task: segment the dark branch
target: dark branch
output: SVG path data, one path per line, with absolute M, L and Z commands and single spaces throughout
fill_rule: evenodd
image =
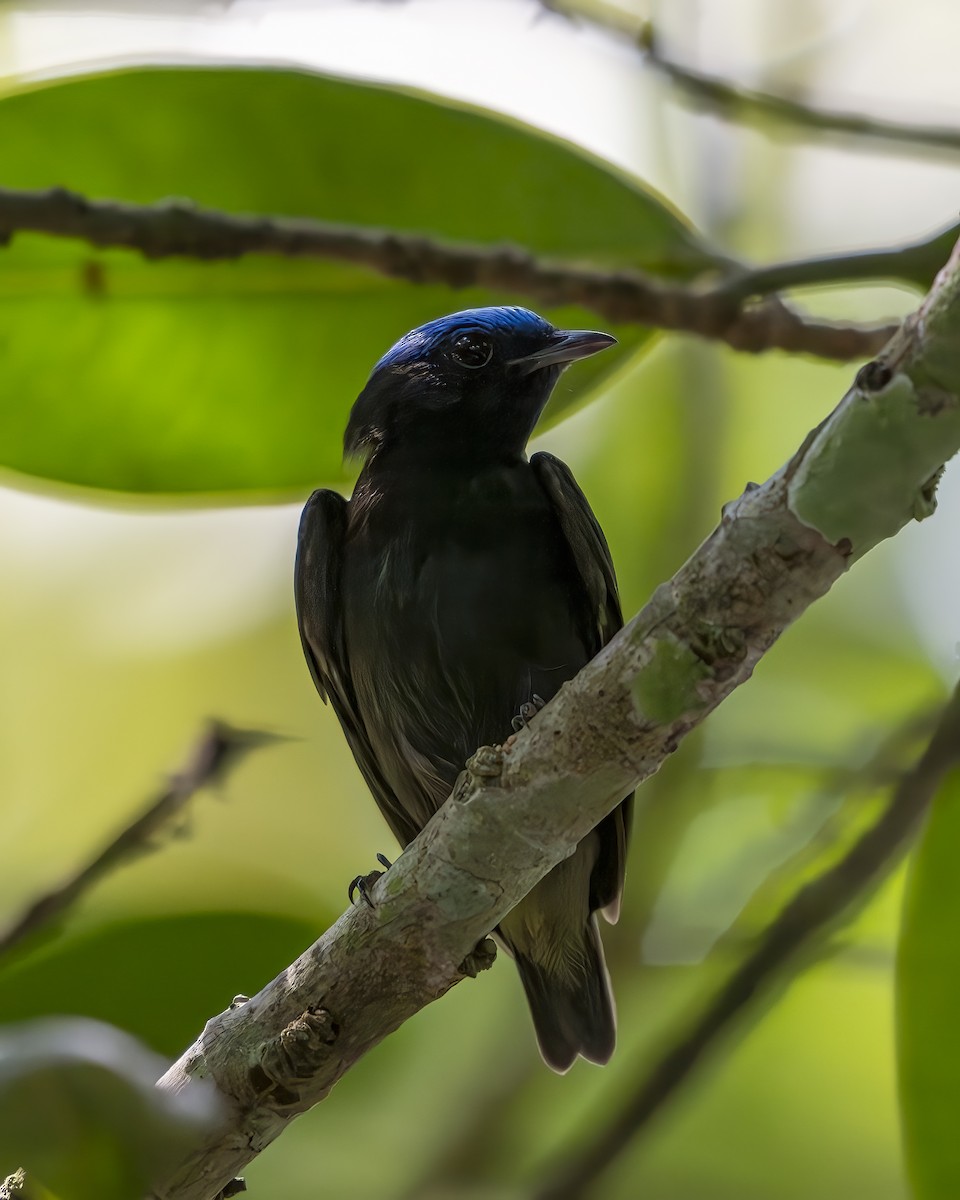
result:
M 634 270 L 609 271 L 542 261 L 522 250 L 508 246 L 489 248 L 442 244 L 420 236 L 301 219 L 234 215 L 200 208 L 180 199 L 145 207 L 116 201 L 94 201 L 63 189 L 30 192 L 0 189 L 0 245 L 18 232 L 34 232 L 82 239 L 98 247 L 126 247 L 152 258 L 179 256 L 213 261 L 257 254 L 337 259 L 416 283 L 444 284 L 452 288 L 483 287 L 526 296 L 547 305 L 577 304 L 613 322 L 634 322 L 724 341 L 739 350 L 755 353 L 776 349 L 847 361 L 876 355 L 895 330 L 896 325 L 864 326 L 807 320 L 774 298 L 747 307 L 727 293 L 658 282 Z
M 200 788 L 221 782 L 245 751 L 274 740 L 274 735 L 234 729 L 223 723 L 213 721 L 195 744 L 183 768 L 171 777 L 167 786 L 146 808 L 88 863 L 55 888 L 31 904 L 0 936 L 0 958 L 41 927 L 62 918 L 79 898 L 119 863 L 150 848 L 151 840 L 181 813 L 189 800 Z
M 712 294 L 725 296 L 735 303 L 740 303 L 752 296 L 763 296 L 793 288 L 822 286 L 831 284 L 873 281 L 907 281 L 927 288 L 948 256 L 960 233 L 960 225 L 954 224 L 925 239 L 897 247 L 815 257 L 772 264 L 767 266 L 733 271 L 714 289 Z
M 827 933 L 848 907 L 862 900 L 879 879 L 896 865 L 925 815 L 945 774 L 960 763 L 960 686 L 944 709 L 934 734 L 916 765 L 902 776 L 884 812 L 837 864 L 802 888 L 761 935 L 755 948 L 715 995 L 701 1015 L 665 1052 L 632 1095 L 619 1098 L 616 1118 L 593 1143 L 561 1164 L 554 1180 L 536 1194 L 535 1200 L 579 1200 L 646 1128 L 739 1017 L 770 987 L 785 967 L 810 943 Z

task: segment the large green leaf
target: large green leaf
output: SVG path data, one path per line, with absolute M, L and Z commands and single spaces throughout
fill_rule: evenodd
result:
M 94 487 L 146 492 L 294 490 L 340 476 L 340 438 L 349 407 L 378 356 L 407 329 L 446 311 L 485 303 L 524 302 L 521 296 L 405 284 L 340 264 L 260 258 L 228 263 L 148 262 L 128 251 L 99 253 L 78 242 L 20 235 L 0 258 L 0 462 L 23 473 Z M 174 194 L 224 210 L 304 216 L 402 230 L 473 243 L 517 243 L 541 255 L 690 276 L 714 261 L 665 203 L 631 179 L 564 143 L 498 117 L 401 91 L 282 70 L 150 68 L 65 80 L 0 100 L 0 185 L 25 189 L 65 185 L 89 195 L 149 203 Z M 649 335 L 630 326 L 616 329 L 622 348 L 571 370 L 552 407 L 554 419 Z M 549 313 L 563 323 L 593 326 L 596 319 L 575 309 Z
M 955 1200 L 960 1193 L 960 1142 L 957 1137 L 957 1115 L 960 1110 L 960 1037 L 957 1032 L 960 1009 L 960 895 L 957 867 L 957 849 L 960 844 L 960 772 L 954 772 L 940 791 L 912 863 L 906 892 L 897 963 L 897 1038 L 899 1085 L 905 1154 L 915 1200 Z
M 26 1020 L 39 1015 L 72 1013 L 122 1026 L 160 1052 L 176 1054 L 199 1033 L 207 1017 L 226 1008 L 233 995 L 244 990 L 253 995 L 310 944 L 328 923 L 327 916 L 314 922 L 255 912 L 197 912 L 124 920 L 80 933 L 41 938 L 38 947 L 0 968 L 0 1024 Z M 178 962 L 189 964 L 189 970 L 175 988 L 163 983 L 176 976 Z

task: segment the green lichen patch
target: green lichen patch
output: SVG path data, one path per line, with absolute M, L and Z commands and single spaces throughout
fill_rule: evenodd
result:
M 635 703 L 645 716 L 659 723 L 667 724 L 687 713 L 697 712 L 705 706 L 697 686 L 710 675 L 709 668 L 689 647 L 667 635 L 657 641 L 653 655 L 637 674 L 632 686 Z
M 905 374 L 896 374 L 886 387 L 872 393 L 854 389 L 812 442 L 789 484 L 789 507 L 801 521 L 815 529 L 833 544 L 849 538 L 855 559 L 897 531 L 911 519 L 929 515 L 935 505 L 931 485 L 943 463 L 960 448 L 960 401 L 938 389 L 937 403 L 932 405 L 924 387 L 918 386 Z

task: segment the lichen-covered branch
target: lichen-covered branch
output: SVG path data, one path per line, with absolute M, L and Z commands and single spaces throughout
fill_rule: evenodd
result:
M 682 738 L 742 683 L 779 635 L 863 553 L 933 506 L 933 482 L 941 465 L 960 448 L 960 246 L 921 308 L 782 469 L 726 507 L 718 528 L 595 660 L 560 692 L 508 750 L 478 750 L 449 801 L 373 889 L 374 908 L 354 907 L 260 994 L 212 1019 L 196 1042 L 160 1081 L 163 1088 L 188 1090 L 199 1077 L 214 1080 L 230 1112 L 219 1132 L 156 1184 L 153 1196 L 167 1200 L 208 1200 L 298 1114 L 318 1102 L 353 1063 L 409 1017 L 461 980 L 468 955 L 489 930 L 632 788 L 655 772 Z
M 895 326 L 821 322 L 803 317 L 774 297 L 748 305 L 744 295 L 661 282 L 634 270 L 607 270 L 543 261 L 518 248 L 507 246 L 487 248 L 441 243 L 416 235 L 292 218 L 236 215 L 197 207 L 186 200 L 173 200 L 147 206 L 107 200 L 95 201 L 61 188 L 40 191 L 0 190 L 0 246 L 19 232 L 36 232 L 82 239 L 98 247 L 129 247 L 151 258 L 183 256 L 206 260 L 229 259 L 254 254 L 325 258 L 347 262 L 416 283 L 443 284 L 452 288 L 485 287 L 527 297 L 547 305 L 578 304 L 613 322 L 634 322 L 724 341 L 739 350 L 754 353 L 778 349 L 845 361 L 874 355 L 893 333 Z
M 897 864 L 932 803 L 946 774 L 960 763 L 960 685 L 944 708 L 928 745 L 913 767 L 902 775 L 880 817 L 856 841 L 840 860 L 802 887 L 760 935 L 753 950 L 639 1080 L 637 1086 L 619 1095 L 615 1117 L 591 1141 L 561 1159 L 549 1181 L 535 1193 L 534 1200 L 582 1200 L 622 1153 L 630 1147 L 735 1021 L 758 1002 L 772 983 L 791 961 L 799 960 L 801 952 L 834 927 L 845 910 L 864 899 L 873 885 Z

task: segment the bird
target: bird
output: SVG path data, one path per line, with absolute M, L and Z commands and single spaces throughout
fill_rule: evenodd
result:
M 333 707 L 366 784 L 401 847 L 412 841 L 450 794 L 466 761 L 481 745 L 502 744 L 590 660 L 623 625 L 615 572 L 605 536 L 569 467 L 546 451 L 527 456 L 527 444 L 563 369 L 616 343 L 609 333 L 561 329 L 522 306 L 466 309 L 431 321 L 406 334 L 377 362 L 351 410 L 344 437 L 344 454 L 363 463 L 350 500 L 330 488 L 314 491 L 302 512 L 296 556 L 295 601 L 303 651 L 318 692 Z M 602 1065 L 611 1058 L 616 1038 L 615 1008 L 595 914 L 618 919 L 633 796 L 628 796 L 502 920 L 494 935 L 516 962 L 543 1060 L 558 1073 L 566 1072 L 579 1056 Z

